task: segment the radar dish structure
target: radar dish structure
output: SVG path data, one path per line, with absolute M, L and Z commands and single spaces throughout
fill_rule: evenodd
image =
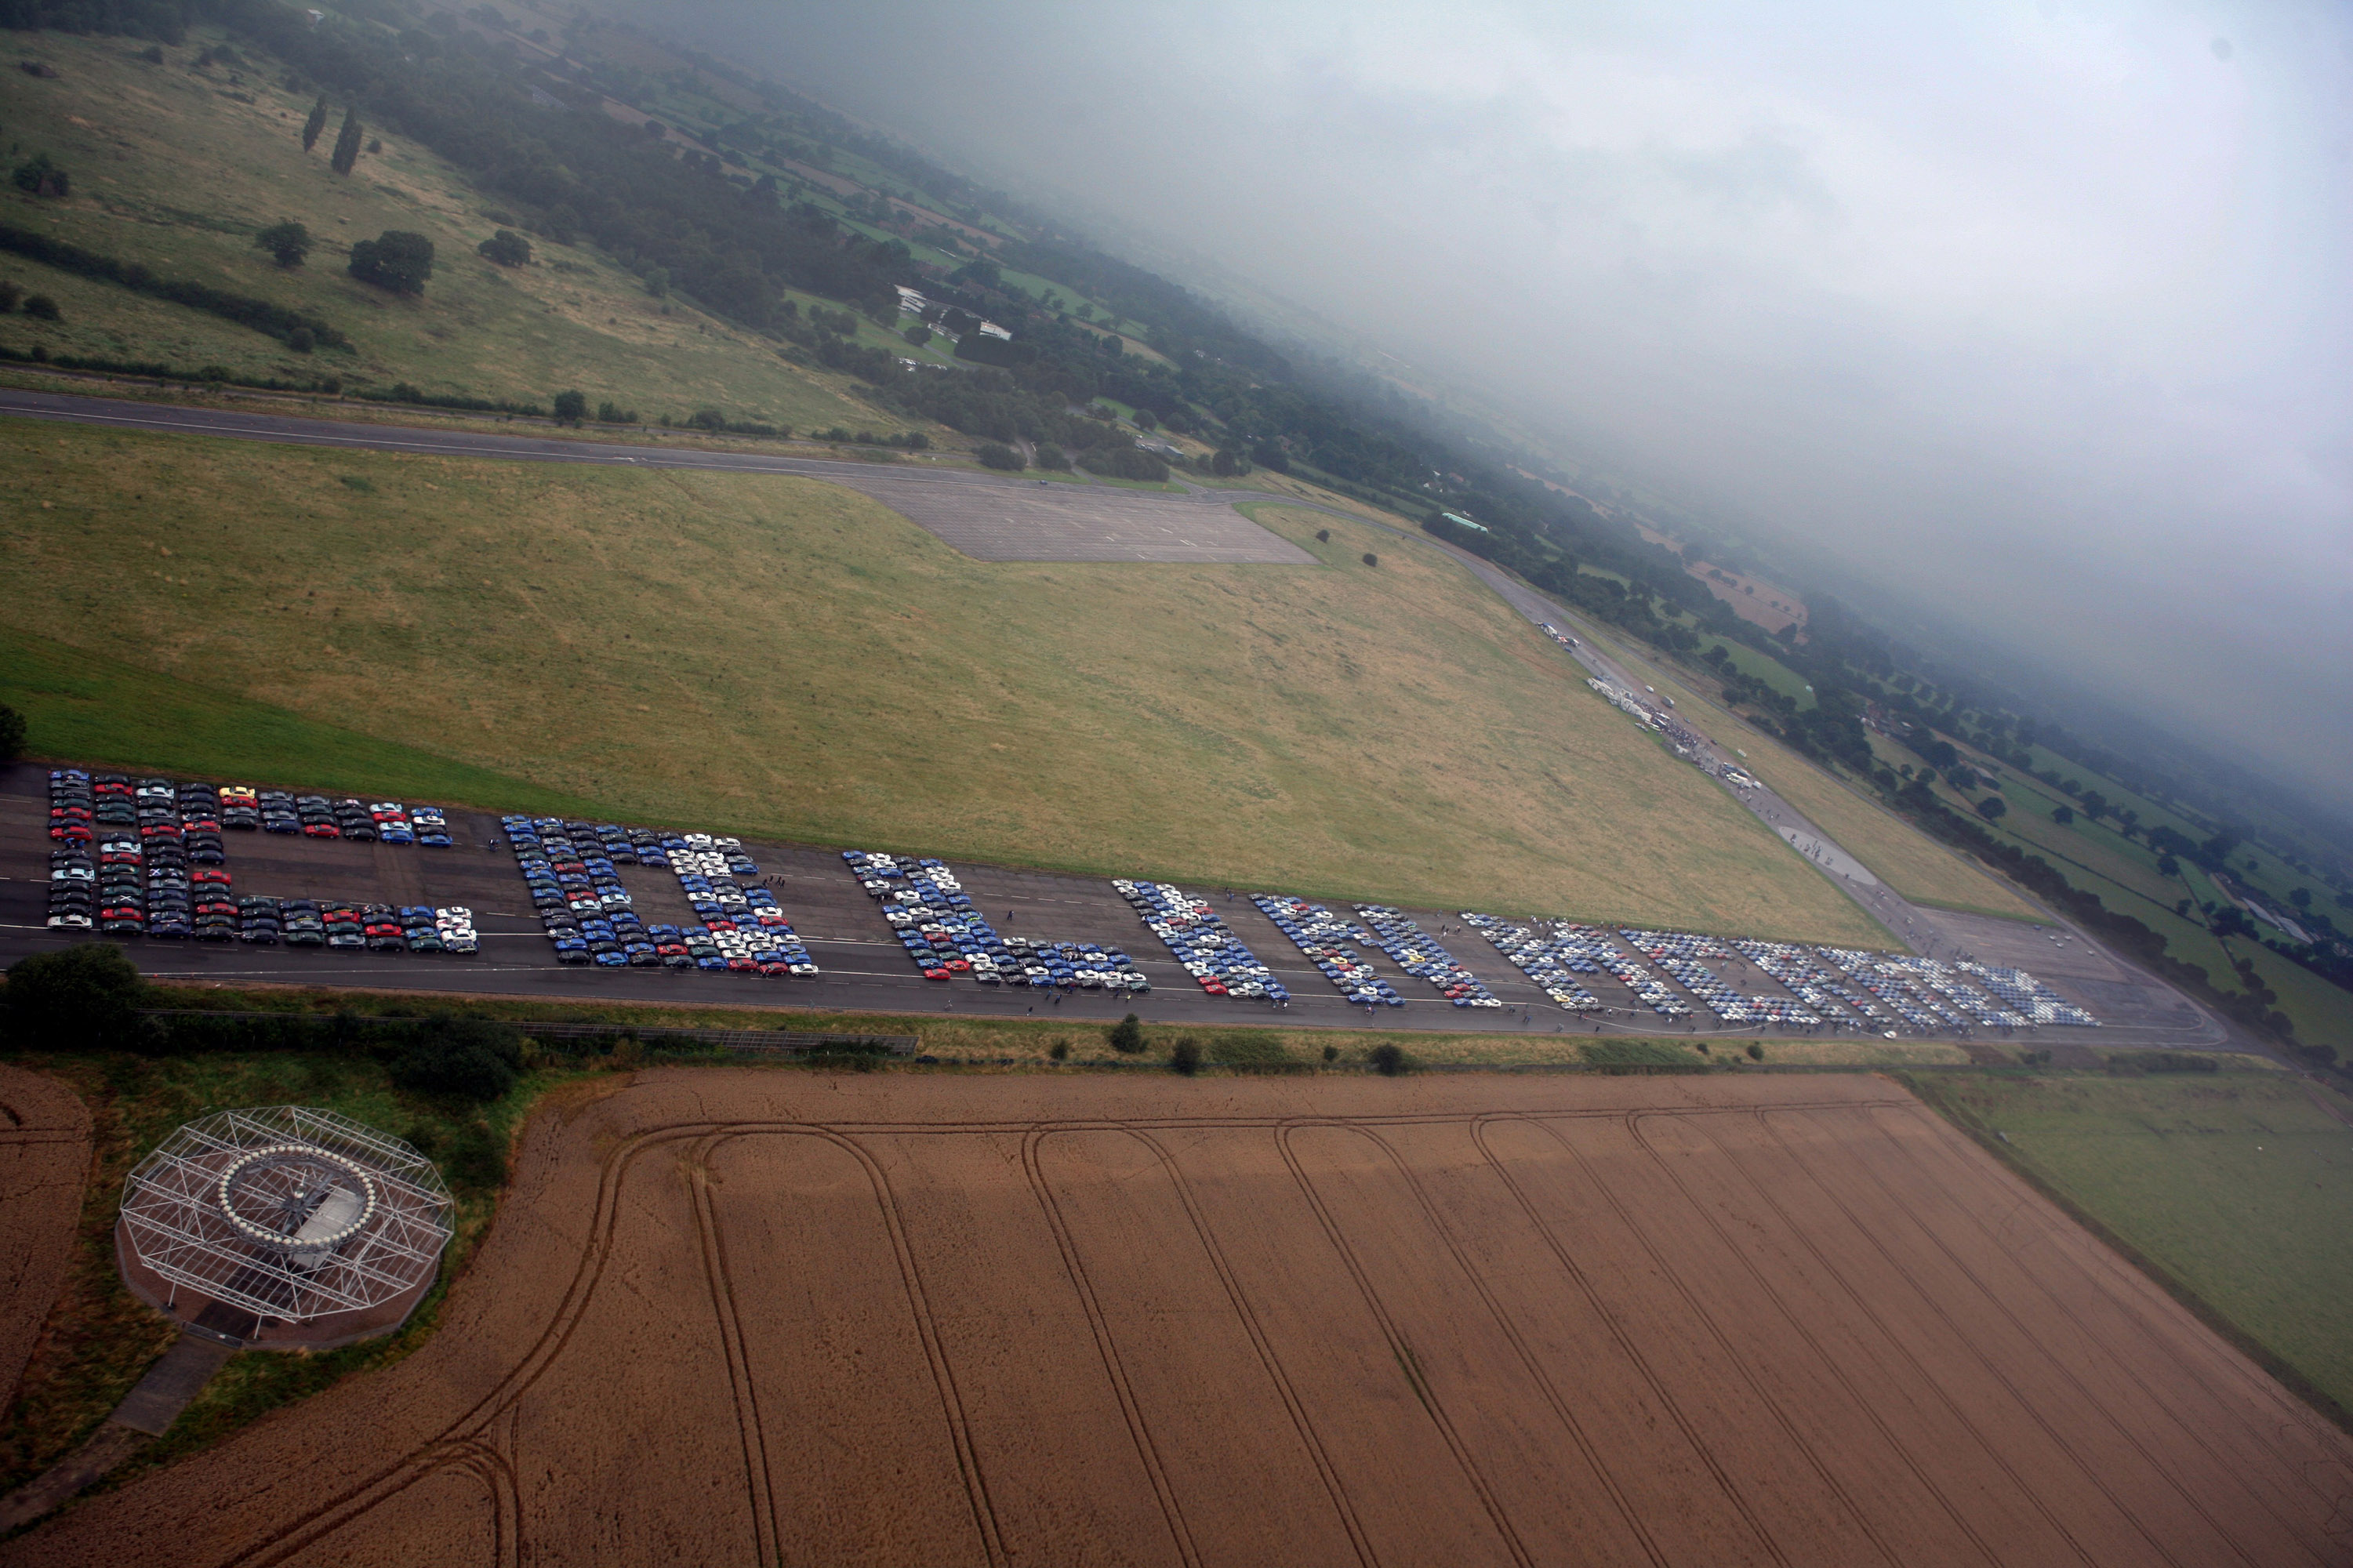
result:
M 183 1125 L 135 1167 L 125 1182 L 120 1222 L 124 1241 L 139 1263 L 169 1284 L 268 1320 L 301 1324 L 383 1307 L 429 1281 L 453 1230 L 451 1195 L 433 1163 L 406 1142 L 324 1109 L 284 1106 L 222 1111 Z

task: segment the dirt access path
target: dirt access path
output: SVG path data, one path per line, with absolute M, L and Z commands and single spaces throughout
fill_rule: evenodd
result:
M 80 1099 L 57 1079 L 0 1064 L 0 1409 L 14 1404 L 18 1381 L 64 1282 L 91 1154 L 91 1122 Z
M 433 1341 L 396 1367 L 346 1384 L 11 1543 L 14 1562 L 330 1563 L 1818 1564 L 2344 1563 L 2353 1518 L 2353 1446 L 1917 1103 L 1876 1078 L 1224 1079 L 870 1075 L 669 1069 L 543 1110 L 525 1133 L 512 1196 Z

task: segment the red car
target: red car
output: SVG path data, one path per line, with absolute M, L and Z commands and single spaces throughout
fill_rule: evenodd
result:
M 303 836 L 320 838 L 334 839 L 341 837 L 339 830 L 333 824 L 323 822 L 313 822 L 303 826 L 302 830 Z
M 225 869 L 216 868 L 200 868 L 191 874 L 191 882 L 196 884 L 212 884 L 226 888 L 232 883 L 231 874 Z
M 945 968 L 934 967 L 928 967 L 923 970 L 923 976 L 926 980 L 945 982 L 951 978 L 949 972 Z
M 744 973 L 758 973 L 761 967 L 755 961 L 747 957 L 736 957 L 727 960 L 727 967 L 731 972 Z
M 792 968 L 789 964 L 780 962 L 771 962 L 759 965 L 760 973 L 764 975 L 773 977 L 789 976 Z
M 51 825 L 48 836 L 54 840 L 84 843 L 90 842 L 93 835 L 88 824 L 68 820 Z
M 51 821 L 69 819 L 87 821 L 93 816 L 90 808 L 79 805 L 64 805 L 51 808 L 49 815 Z

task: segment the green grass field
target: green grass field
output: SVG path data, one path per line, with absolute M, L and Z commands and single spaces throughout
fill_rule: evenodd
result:
M 58 299 L 64 320 L 49 325 L 18 314 L 0 318 L 0 343 L 17 349 L 166 363 L 191 370 L 215 363 L 238 374 L 301 380 L 327 374 L 382 387 L 402 379 L 430 392 L 543 404 L 568 386 L 655 419 L 716 405 L 733 416 L 807 428 L 893 429 L 894 422 L 850 395 L 846 379 L 787 363 L 768 343 L 676 300 L 651 300 L 635 279 L 593 248 L 535 240 L 533 266 L 501 269 L 475 254 L 498 226 L 491 202 L 436 156 L 392 134 L 346 178 L 326 165 L 334 129 L 307 155 L 298 135 L 311 100 L 282 90 L 266 68 L 240 71 L 248 104 L 227 96 L 227 68 L 191 69 L 196 46 L 214 37 L 199 28 L 159 67 L 138 59 L 132 40 L 27 34 L 20 52 L 55 66 L 56 80 L 12 75 L 4 118 L 9 142 L 49 153 L 73 174 L 72 197 L 37 200 L 11 187 L 0 192 L 0 220 L 186 278 L 314 312 L 350 335 L 355 350 L 294 354 L 274 339 L 207 315 L 0 253 L 0 276 Z M 344 272 L 350 244 L 392 227 L 424 232 L 436 245 L 436 270 L 421 300 L 401 300 L 358 283 Z M 285 218 L 303 222 L 319 241 L 305 267 L 287 272 L 250 244 L 253 232 Z
M 15 425 L 0 458 L 0 563 L 14 580 L 45 584 L 0 613 L 22 649 L 89 649 L 215 700 L 244 700 L 319 725 L 308 769 L 301 731 L 263 727 L 247 752 L 235 707 L 216 703 L 187 724 L 153 708 L 33 693 L 34 747 L 142 766 L 207 756 L 204 772 L 351 773 L 343 731 L 393 747 L 406 766 L 482 770 L 417 795 L 512 806 L 511 780 L 628 818 L 1078 869 L 1842 942 L 1881 941 L 1880 930 L 1753 818 L 1583 689 L 1566 658 L 1437 551 L 1332 517 L 1267 510 L 1261 518 L 1318 556 L 1318 567 L 979 563 L 856 494 L 813 480 L 504 465 Z
M 1741 643 L 1719 638 L 1702 647 L 1722 646 L 1725 650 L 1727 660 L 1742 673 L 1757 679 L 1790 700 L 1802 710 L 1816 706 L 1815 696 L 1803 678 L 1776 659 Z M 1680 617 L 1698 631 L 1697 623 L 1687 616 Z
M 2232 970 L 2235 959 L 2250 958 L 2302 1041 L 2353 1049 L 2353 995 L 2257 942 L 2241 938 L 2223 942 L 2208 928 L 2195 905 L 2186 916 L 2175 908 L 2186 897 L 2199 903 L 2221 901 L 2209 880 L 2196 868 L 2184 866 L 2184 878 L 2168 878 L 2158 869 L 2158 856 L 2147 846 L 2078 812 L 2070 824 L 2056 823 L 2049 813 L 2067 798 L 2063 793 L 2007 769 L 2002 795 L 2011 809 L 1989 828 L 1998 836 L 2042 857 L 2076 886 L 2097 894 L 2109 908 L 2139 921 L 2165 937 L 2168 956 L 2204 968 L 2211 982 L 2225 991 L 2242 989 Z M 1939 782 L 1936 793 L 1957 810 L 1971 810 L 1970 798 Z
M 2353 1248 L 2343 1216 L 2353 1197 L 2353 1131 L 2319 1110 L 2299 1081 L 2281 1073 L 2234 1071 L 2208 1075 L 1913 1075 L 1911 1087 L 1967 1126 L 2009 1138 L 2000 1149 L 2339 1405 L 2353 1410 Z

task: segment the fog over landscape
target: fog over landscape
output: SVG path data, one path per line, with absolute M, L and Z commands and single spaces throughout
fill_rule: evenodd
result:
M 1201 263 L 1197 286 L 1240 279 L 1559 436 L 1559 454 L 1657 492 L 1731 531 L 1788 540 L 1831 580 L 1868 585 L 2056 666 L 2083 690 L 2226 748 L 2341 805 L 2353 601 L 2347 194 L 2353 159 L 2353 22 L 2340 7 L 2057 4 L 1950 7 L 1453 5 L 954 5 L 901 1 L 853 8 L 709 4 L 661 10 L 660 25 L 793 84 L 1092 228 L 1114 250 L 1125 234 Z

